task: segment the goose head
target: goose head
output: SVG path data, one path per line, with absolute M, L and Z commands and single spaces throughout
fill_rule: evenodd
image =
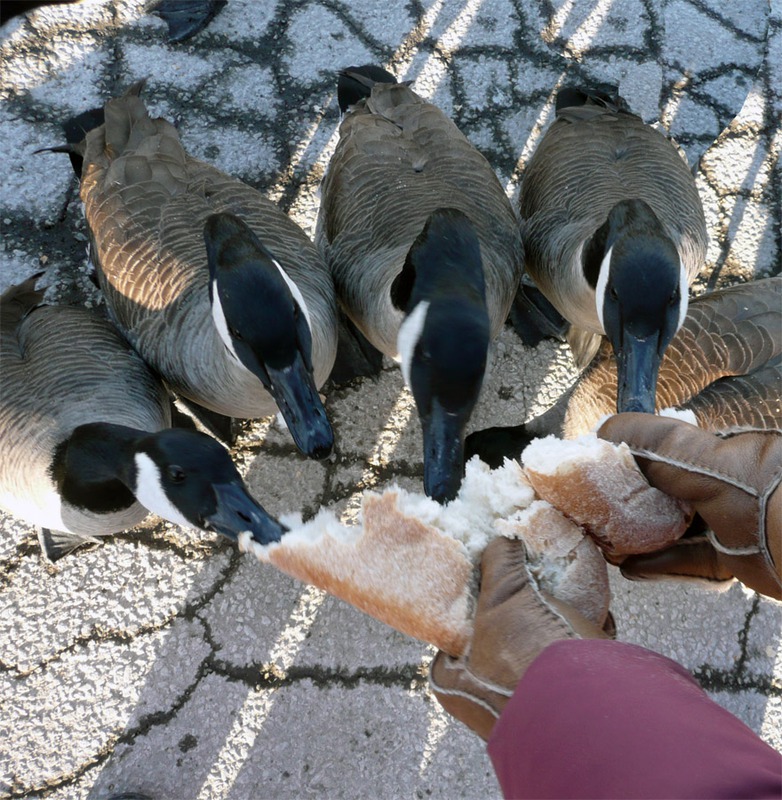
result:
M 673 242 L 665 234 L 659 221 L 650 207 L 642 201 L 623 201 L 612 209 L 606 222 L 596 233 L 585 249 L 585 274 L 594 281 L 597 315 L 613 349 L 618 369 L 617 411 L 654 412 L 658 371 L 665 350 L 685 319 L 688 305 L 688 276 Z
M 214 324 L 227 350 L 242 366 L 256 376 L 275 400 L 299 449 L 306 455 L 316 458 L 327 457 L 333 448 L 333 432 L 315 385 L 311 356 L 312 342 L 309 312 L 301 292 L 269 251 L 242 220 L 230 214 L 222 213 L 207 218 L 204 231 L 210 274 L 209 290 Z
M 151 433 L 111 423 L 89 423 L 77 427 L 55 454 L 52 471 L 63 499 L 71 505 L 97 512 L 107 512 L 128 505 L 134 498 L 151 512 L 178 525 L 219 533 L 235 541 L 242 535 L 262 545 L 280 540 L 287 529 L 269 515 L 249 493 L 226 449 L 211 437 L 196 431 L 174 428 Z
M 439 502 L 448 502 L 457 495 L 463 475 L 464 439 L 466 427 L 479 395 L 486 367 L 490 331 L 479 242 L 470 220 L 461 212 L 451 209 L 440 209 L 432 214 L 410 250 L 404 267 L 392 286 L 392 302 L 407 313 L 398 333 L 398 349 L 404 378 L 414 397 L 422 428 L 424 444 L 424 487 L 426 494 Z

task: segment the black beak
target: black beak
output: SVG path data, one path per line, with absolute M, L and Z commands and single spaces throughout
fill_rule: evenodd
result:
M 624 331 L 621 350 L 615 352 L 618 370 L 617 413 L 634 412 L 655 413 L 657 378 L 661 359 L 658 353 L 658 337 L 651 335 L 642 339 L 633 336 Z
M 464 441 L 463 434 L 468 415 L 446 411 L 437 399 L 433 399 L 431 412 L 426 419 L 421 419 L 424 443 L 424 487 L 426 495 L 440 503 L 447 503 L 455 498 L 460 488 L 464 472 Z
M 285 368 L 277 370 L 267 366 L 266 370 L 270 381 L 270 390 L 282 414 L 299 450 L 307 456 L 317 459 L 323 459 L 331 453 L 334 442 L 333 431 L 317 391 L 311 374 L 305 365 L 301 356 L 297 354 L 293 362 Z
M 268 514 L 261 505 L 251 497 L 243 485 L 238 483 L 213 485 L 217 501 L 216 511 L 204 520 L 210 529 L 236 541 L 241 533 L 248 532 L 254 542 L 264 545 L 279 541 L 288 529 Z

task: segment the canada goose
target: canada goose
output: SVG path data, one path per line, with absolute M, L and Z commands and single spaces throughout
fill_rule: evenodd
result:
M 279 407 L 299 450 L 318 459 L 331 453 L 334 436 L 317 391 L 328 377 L 337 350 L 336 299 L 327 266 L 305 233 L 271 202 L 253 188 L 186 154 L 175 128 L 164 119 L 152 119 L 138 95 L 142 84 L 136 84 L 123 96 L 106 103 L 104 123 L 89 131 L 82 142 L 68 147 L 82 157 L 81 194 L 92 241 L 92 255 L 112 319 L 131 344 L 176 393 L 212 411 L 229 417 L 250 418 L 270 415 Z
M 687 313 L 688 287 L 704 263 L 707 241 L 704 215 L 692 173 L 672 142 L 631 113 L 621 97 L 566 87 L 558 92 L 555 119 L 533 154 L 521 180 L 520 207 L 527 272 L 558 312 L 575 327 L 575 354 L 578 359 L 593 337 L 582 334 L 607 334 L 619 366 L 618 411 L 654 411 L 655 387 L 660 360 Z
M 170 428 L 170 400 L 166 390 L 110 322 L 84 308 L 39 305 L 44 292 L 35 289 L 36 276 L 6 291 L 0 298 L 0 372 L 3 378 L 0 393 L 0 506 L 19 518 L 44 529 L 40 538 L 45 554 L 53 561 L 79 545 L 138 524 L 151 511 L 177 524 L 220 533 L 234 540 L 247 536 L 263 544 L 279 540 L 285 529 L 250 496 L 226 449 L 209 436 L 190 430 Z
M 442 502 L 454 498 L 461 484 L 464 430 L 481 389 L 490 339 L 500 332 L 519 282 L 522 254 L 517 217 L 490 165 L 437 107 L 427 102 L 380 67 L 365 66 L 348 68 L 340 74 L 338 101 L 345 114 L 339 130 L 340 137 L 322 185 L 317 239 L 330 265 L 340 303 L 348 317 L 375 348 L 398 361 L 415 400 L 424 436 L 424 488 L 428 495 Z
M 657 409 L 674 408 L 691 412 L 700 427 L 718 432 L 727 432 L 741 428 L 782 429 L 782 276 L 733 286 L 700 296 L 691 301 L 686 319 L 672 340 L 661 362 L 657 391 Z M 566 438 L 574 438 L 590 431 L 602 417 L 614 412 L 617 392 L 617 367 L 608 343 L 604 342 L 598 354 L 572 387 L 548 411 L 524 425 L 506 428 L 492 428 L 470 434 L 466 443 L 466 456 L 478 455 L 492 465 L 502 464 L 503 457 L 515 458 L 533 438 L 553 434 Z

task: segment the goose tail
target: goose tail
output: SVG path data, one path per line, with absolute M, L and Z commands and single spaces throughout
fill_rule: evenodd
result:
M 4 336 L 15 330 L 19 323 L 32 311 L 37 307 L 43 304 L 45 289 L 36 288 L 36 283 L 45 272 L 38 272 L 21 283 L 10 287 L 0 297 L 2 331 Z
M 58 146 L 41 148 L 35 151 L 35 154 L 45 152 L 68 153 L 74 172 L 81 179 L 84 157 L 86 149 L 86 136 L 92 130 L 105 124 L 107 119 L 107 107 L 100 107 L 87 110 L 65 120 L 62 124 L 62 128 L 65 135 L 66 143 Z M 129 87 L 119 101 L 123 102 L 128 98 L 138 97 L 145 84 L 145 80 L 140 80 Z M 131 117 L 126 111 L 124 117 Z
M 563 85 L 558 91 L 556 101 L 556 110 L 557 114 L 567 109 L 572 114 L 574 109 L 583 109 L 588 112 L 597 108 L 606 110 L 615 113 L 633 113 L 625 99 L 618 94 L 618 87 L 606 84 L 595 87 L 585 88 L 569 85 Z
M 338 74 L 338 101 L 340 110 L 343 114 L 353 105 L 363 99 L 370 98 L 373 86 L 378 83 L 385 83 L 396 84 L 397 80 L 390 72 L 376 65 L 367 64 L 360 66 L 353 66 L 340 70 Z

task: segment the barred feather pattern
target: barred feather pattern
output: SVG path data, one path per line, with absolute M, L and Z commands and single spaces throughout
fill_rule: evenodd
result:
M 336 353 L 336 298 L 328 269 L 311 240 L 287 215 L 254 188 L 187 154 L 173 125 L 162 119 L 151 119 L 141 99 L 127 95 L 107 103 L 105 125 L 88 133 L 81 194 L 91 232 L 98 275 L 113 319 L 134 346 L 176 392 L 216 412 L 239 418 L 252 418 L 276 413 L 276 404 L 257 378 L 238 364 L 224 346 L 213 323 L 208 293 L 209 270 L 203 236 L 204 221 L 215 212 L 230 212 L 242 218 L 268 248 L 305 297 L 312 324 L 312 359 L 316 384 L 319 388 L 329 375 Z
M 552 304 L 572 323 L 593 333 L 603 333 L 596 311 L 595 293 L 584 277 L 581 260 L 584 244 L 605 221 L 611 208 L 622 200 L 643 199 L 653 210 L 678 251 L 691 283 L 704 264 L 707 239 L 704 215 L 694 178 L 687 164 L 672 141 L 637 117 L 609 105 L 562 108 L 538 145 L 523 174 L 519 201 L 527 271 Z
M 697 297 L 691 303 L 685 322 L 670 344 L 661 363 L 657 391 L 657 410 L 670 407 L 693 411 L 701 427 L 716 431 L 728 431 L 739 428 L 782 428 L 782 276 L 734 286 Z M 613 413 L 616 407 L 617 369 L 609 344 L 604 342 L 599 355 L 581 376 L 569 400 L 563 430 L 565 437 L 572 438 L 586 432 L 604 415 Z
M 111 323 L 85 308 L 41 306 L 22 316 L 5 312 L 9 305 L 2 298 L 2 344 L 0 348 L 0 368 L 3 378 L 0 390 L 0 504 L 14 514 L 47 527 L 80 531 L 84 536 L 108 534 L 134 526 L 147 517 L 148 511 L 138 503 L 114 514 L 97 514 L 61 505 L 50 469 L 55 449 L 79 425 L 95 422 L 110 422 L 153 432 L 170 426 L 170 400 L 164 388 Z
M 490 165 L 442 111 L 421 98 L 406 85 L 381 83 L 373 87 L 371 97 L 356 104 L 341 122 L 339 141 L 323 182 L 317 240 L 331 267 L 339 299 L 346 312 L 373 345 L 390 357 L 397 357 L 397 333 L 404 315 L 390 301 L 390 286 L 403 267 L 409 249 L 422 230 L 429 215 L 438 208 L 457 208 L 471 219 L 480 243 L 492 335 L 497 336 L 508 314 L 522 270 L 522 250 L 516 214 Z

